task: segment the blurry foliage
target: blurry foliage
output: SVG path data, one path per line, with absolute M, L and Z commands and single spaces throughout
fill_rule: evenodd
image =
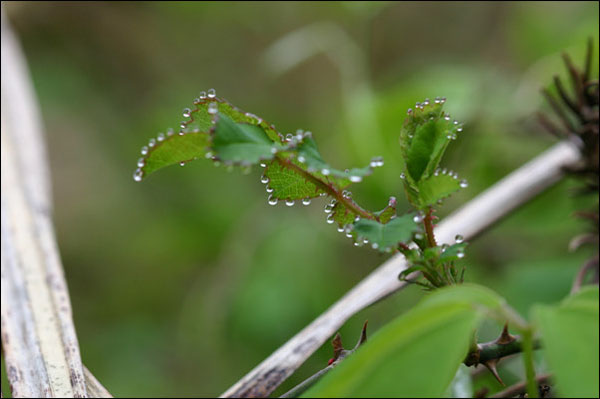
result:
M 394 188 L 401 195 L 398 135 L 407 108 L 426 97 L 446 96 L 449 113 L 460 115 L 466 129 L 447 154 L 446 165 L 468 179 L 470 186 L 447 201 L 440 213 L 442 217 L 554 142 L 534 121 L 533 112 L 543 104 L 538 88 L 549 85 L 553 74 L 562 70 L 559 52 L 566 49 L 575 61 L 582 58 L 587 36 L 592 34 L 598 55 L 598 4 L 593 2 L 520 3 L 296 3 L 35 3 L 3 3 L 24 47 L 43 112 L 50 154 L 56 226 L 84 362 L 115 396 L 216 396 L 282 344 L 386 258 L 365 248 L 355 248 L 326 222 L 318 199 L 309 207 L 268 207 L 259 169 L 252 172 L 254 179 L 200 162 L 163 171 L 139 186 L 131 178 L 131 159 L 138 154 L 140 142 L 181 121 L 173 118 L 203 89 L 210 87 L 244 109 L 255 110 L 287 133 L 301 127 L 316 133 L 323 156 L 335 166 L 364 164 L 375 154 L 385 157 L 386 167 L 378 170 L 353 194 L 359 203 L 378 210 Z M 467 279 L 495 288 L 525 314 L 533 301 L 556 302 L 568 292 L 572 277 L 585 254 L 567 254 L 568 239 L 584 229 L 585 223 L 570 217 L 586 198 L 572 198 L 572 181 L 564 181 L 533 201 L 473 243 L 467 255 Z M 325 22 L 338 27 L 359 50 L 335 62 L 321 52 L 275 76 L 264 64 L 267 50 L 292 31 Z M 340 331 L 352 337 L 367 318 L 372 332 L 412 306 L 423 293 L 414 286 L 357 314 Z M 327 363 L 331 349 L 327 344 L 275 393 L 285 391 Z M 379 131 L 349 131 L 353 120 L 376 120 Z M 349 78 L 341 67 L 350 63 L 363 69 Z M 351 137 L 348 147 L 333 151 L 341 136 Z M 499 373 L 509 373 L 511 362 L 506 362 Z M 377 147 L 363 146 L 374 137 Z

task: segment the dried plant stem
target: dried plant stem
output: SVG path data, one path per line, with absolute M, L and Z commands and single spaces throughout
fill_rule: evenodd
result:
M 104 396 L 110 396 L 106 390 L 88 391 L 77 338 L 73 324 L 71 305 L 58 250 L 51 218 L 49 172 L 42 133 L 41 121 L 25 60 L 19 45 L 10 28 L 2 7 L 1 49 L 2 53 L 1 165 L 1 313 L 2 343 L 8 378 L 13 397 L 83 397 L 95 393 Z

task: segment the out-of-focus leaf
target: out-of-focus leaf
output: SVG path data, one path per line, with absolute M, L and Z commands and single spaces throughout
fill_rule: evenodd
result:
M 504 300 L 490 290 L 478 286 L 466 285 L 448 287 L 436 291 L 406 314 L 394 320 L 379 331 L 353 355 L 342 362 L 311 389 L 306 393 L 305 397 L 443 397 L 468 351 L 470 336 L 485 311 L 502 306 Z
M 562 397 L 599 397 L 598 377 L 599 373 L 599 316 L 598 287 L 587 288 L 567 299 L 560 306 L 539 305 L 533 309 L 533 315 L 539 326 L 542 342 L 551 371 L 555 374 L 557 383 L 555 388 Z

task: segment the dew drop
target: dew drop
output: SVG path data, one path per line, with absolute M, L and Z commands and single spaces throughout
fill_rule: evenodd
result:
M 268 186 L 266 186 L 266 192 L 268 193 L 272 193 L 274 190 L 272 187 Z
M 418 214 L 413 217 L 414 224 L 415 223 L 421 223 L 423 220 L 423 216 L 420 214 Z
M 167 136 L 169 136 L 169 137 L 174 135 L 174 130 L 172 129 L 168 129 L 167 132 Z
M 324 209 L 324 212 L 327 214 L 331 213 L 333 209 L 334 205 L 330 204 L 327 204 Z
M 288 199 L 288 200 L 285 201 L 286 206 L 290 207 L 294 205 L 295 201 L 293 200 Z
M 268 198 L 268 204 L 271 205 L 276 205 L 278 203 L 278 199 L 274 197 L 271 194 Z
M 382 167 L 384 164 L 383 157 L 379 157 L 373 157 L 370 162 L 370 167 L 374 168 L 377 167 Z
M 464 258 L 465 255 L 464 252 L 458 252 L 457 255 L 458 258 L 460 259 Z
M 215 98 L 216 96 L 216 90 L 213 88 L 212 88 L 208 90 L 207 93 L 208 98 Z
M 311 199 L 309 198 L 305 198 L 302 200 L 302 204 L 305 205 L 305 206 L 310 205 L 311 201 Z
M 439 104 L 441 100 L 440 97 L 436 97 L 434 100 L 435 104 Z
M 458 243 L 462 243 L 464 241 L 464 237 L 461 235 L 459 234 L 455 236 L 455 242 Z
M 267 176 L 263 175 L 262 175 L 260 180 L 262 184 L 268 184 L 270 180 Z
M 207 96 L 205 91 L 201 91 L 199 95 L 199 98 L 202 99 L 206 99 Z
M 444 120 L 449 121 L 450 121 L 451 118 L 450 115 L 446 115 L 445 117 L 444 115 Z
M 180 128 L 183 129 L 186 127 L 186 121 L 182 121 L 180 124 Z
M 462 188 L 467 188 L 468 186 L 468 184 L 467 180 L 463 179 L 462 181 L 461 179 L 460 186 Z
M 348 232 L 346 232 L 346 237 L 348 238 L 352 238 L 353 237 L 352 233 Z
M 178 164 L 182 167 L 185 166 L 185 162 L 181 161 L 183 162 L 181 162 Z
M 265 162 L 260 162 L 260 167 L 265 168 L 267 165 Z
M 346 230 L 342 227 L 338 227 L 337 230 L 339 233 L 342 233 Z
M 290 133 L 285 136 L 286 141 L 291 142 L 294 136 Z
M 165 140 L 165 135 L 163 133 L 159 133 L 157 137 L 157 141 L 160 142 L 161 142 Z
M 446 175 L 448 172 L 449 171 L 445 168 L 440 172 L 444 175 Z
M 334 222 L 333 214 L 332 214 L 328 215 L 328 216 L 326 220 L 327 224 L 333 224 Z
M 214 155 L 212 152 L 208 151 L 205 155 L 206 158 L 208 159 L 212 159 Z
M 305 157 L 301 155 L 297 157 L 298 162 L 303 163 L 307 162 L 306 161 Z
M 419 233 L 416 233 L 415 235 L 415 239 L 417 239 L 418 240 L 423 239 L 423 234 Z
M 148 148 L 147 146 L 143 146 L 141 149 L 141 154 L 144 155 L 148 154 Z
M 211 102 L 208 106 L 207 112 L 212 115 L 216 114 L 218 111 L 218 104 L 215 102 Z
M 133 177 L 134 181 L 139 182 L 141 181 L 143 176 L 143 172 L 139 169 L 138 169 L 134 172 Z
M 413 113 L 412 107 L 411 109 L 410 107 L 407 111 L 407 114 L 410 115 Z
M 330 170 L 326 168 L 323 168 L 321 171 L 322 174 L 326 176 L 330 174 Z
M 379 245 L 376 243 L 372 243 L 371 247 L 373 248 L 371 249 L 375 249 L 375 250 L 379 248 Z
M 148 147 L 154 147 L 156 144 L 156 140 L 153 138 L 152 138 L 149 140 Z
M 186 118 L 190 117 L 191 114 L 191 110 L 189 108 L 185 108 L 183 111 L 183 117 L 187 117 Z
M 462 127 L 458 127 L 457 130 L 457 132 L 462 132 L 463 130 L 463 128 Z
M 396 198 L 392 196 L 392 198 L 391 196 L 388 202 L 388 206 L 391 207 L 395 207 L 397 203 L 397 199 Z
M 351 192 L 347 190 L 343 190 L 342 195 L 344 198 L 348 199 L 352 197 L 352 193 Z
M 401 173 L 399 177 L 401 177 L 399 178 L 403 180 L 407 178 L 406 177 L 405 173 Z
M 357 175 L 353 175 L 349 177 L 350 181 L 354 183 L 358 183 L 362 181 L 362 177 Z
M 443 96 L 440 100 L 440 103 L 443 104 L 446 102 L 446 98 L 444 97 Z
M 141 168 L 145 166 L 145 159 L 143 158 L 139 158 L 139 160 L 137 162 L 137 166 Z
M 441 171 L 439 168 L 434 171 L 434 176 L 439 176 L 439 175 Z

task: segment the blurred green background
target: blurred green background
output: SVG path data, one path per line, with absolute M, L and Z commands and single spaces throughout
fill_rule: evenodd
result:
M 338 168 L 361 166 L 380 154 L 387 164 L 352 190 L 359 203 L 371 209 L 383 208 L 390 194 L 399 197 L 400 209 L 407 209 L 399 178 L 400 161 L 397 137 L 407 109 L 426 97 L 445 96 L 451 115 L 466 123 L 463 134 L 451 147 L 443 164 L 469 180 L 469 187 L 446 202 L 439 212 L 442 217 L 556 142 L 535 123 L 533 112 L 546 108 L 538 89 L 549 85 L 553 74 L 565 75 L 559 52 L 565 50 L 580 64 L 588 36 L 594 37 L 594 72 L 598 71 L 598 2 L 389 3 L 385 2 L 164 3 L 10 3 L 2 3 L 24 48 L 43 113 L 49 151 L 54 200 L 54 217 L 84 363 L 115 396 L 214 396 L 221 393 L 324 310 L 388 257 L 366 248 L 355 248 L 325 220 L 323 198 L 306 207 L 268 206 L 258 167 L 248 176 L 214 167 L 206 160 L 162 170 L 138 184 L 131 179 L 141 146 L 160 131 L 179 126 L 182 112 L 201 91 L 210 88 L 239 107 L 265 118 L 286 134 L 300 128 L 312 131 L 326 160 Z M 532 302 L 555 302 L 567 294 L 574 274 L 588 252 L 567 253 L 568 240 L 587 227 L 571 215 L 591 201 L 572 195 L 577 183 L 567 179 L 524 207 L 471 244 L 465 259 L 468 280 L 486 284 L 499 291 L 525 316 Z M 372 332 L 413 305 L 424 293 L 412 286 L 353 317 L 340 331 L 347 346 L 353 345 L 366 318 Z M 333 351 L 327 343 L 275 393 L 281 393 L 326 365 Z M 507 362 L 500 372 L 508 383 L 518 378 L 520 363 Z M 483 340 L 499 332 L 499 327 L 492 324 L 481 331 Z

